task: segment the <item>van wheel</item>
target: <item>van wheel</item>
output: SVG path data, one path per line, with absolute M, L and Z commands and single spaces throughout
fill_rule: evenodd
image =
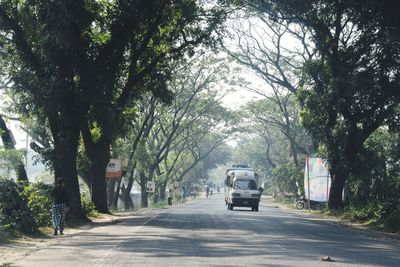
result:
M 254 211 L 255 209 L 254 205 L 253 207 L 252 205 L 251 210 Z

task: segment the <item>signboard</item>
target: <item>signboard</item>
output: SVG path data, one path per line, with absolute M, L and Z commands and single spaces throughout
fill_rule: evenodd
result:
M 330 176 L 327 167 L 326 163 L 323 159 L 319 158 L 309 158 L 309 156 L 306 160 L 304 178 L 305 198 L 314 201 L 323 202 L 327 202 L 329 198 L 329 194 L 331 182 Z
M 121 164 L 121 160 L 119 159 L 110 159 L 110 160 L 107 166 L 106 171 L 106 177 L 109 178 L 117 178 L 121 177 L 122 173 Z
M 155 183 L 152 181 L 147 181 L 146 190 L 146 192 L 149 192 L 154 193 L 155 191 Z

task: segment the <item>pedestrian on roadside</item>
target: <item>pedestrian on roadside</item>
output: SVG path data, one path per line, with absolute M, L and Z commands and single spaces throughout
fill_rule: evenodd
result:
M 186 195 L 186 190 L 184 185 L 181 189 L 181 198 L 182 204 L 184 202 Z
M 69 205 L 67 188 L 66 190 L 65 185 L 65 181 L 62 177 L 57 179 L 56 185 L 53 190 L 51 194 L 54 200 L 51 211 L 52 213 L 52 222 L 54 230 L 54 235 L 58 235 L 58 230 L 60 235 L 63 235 L 64 228 L 65 222 L 65 215 Z
M 167 197 L 168 201 L 168 205 L 171 206 L 172 204 L 172 189 L 169 189 Z

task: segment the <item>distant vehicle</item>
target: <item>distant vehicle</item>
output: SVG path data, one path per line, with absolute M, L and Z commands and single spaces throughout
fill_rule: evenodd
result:
M 258 187 L 258 176 L 252 169 L 247 166 L 239 165 L 234 165 L 233 167 L 228 169 L 226 173 L 226 177 L 225 184 L 226 188 L 225 193 L 225 201 L 227 206 L 229 210 L 233 210 L 234 207 L 251 207 L 252 211 L 259 211 L 259 202 L 261 197 L 262 189 Z

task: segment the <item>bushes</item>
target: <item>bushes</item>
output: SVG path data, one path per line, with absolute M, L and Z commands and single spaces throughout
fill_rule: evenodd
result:
M 50 196 L 54 186 L 42 182 L 36 183 L 24 183 L 18 184 L 11 180 L 1 179 L 0 177 L 0 238 L 2 233 L 11 232 L 20 232 L 29 234 L 37 231 L 39 227 L 46 227 L 51 226 L 51 207 L 53 203 L 53 198 Z M 95 207 L 88 194 L 83 192 L 81 196 L 82 210 L 86 215 L 95 215 Z M 67 215 L 67 221 L 69 221 L 73 218 Z
M 83 211 L 85 215 L 89 215 L 93 213 L 95 209 L 95 205 L 94 204 L 90 199 L 90 197 L 85 194 L 83 194 L 81 195 L 81 199 L 82 211 Z
M 51 208 L 53 201 L 51 196 L 52 186 L 41 182 L 37 183 L 23 184 L 17 184 L 10 180 L 0 179 L 0 227 L 3 227 L 5 230 L 18 231 L 25 233 L 33 233 L 40 227 L 51 226 Z M 87 215 L 92 214 L 94 210 L 94 204 L 91 202 L 89 197 L 83 194 L 81 199 L 82 201 L 82 210 Z
M 36 220 L 38 226 L 51 226 L 51 209 L 52 201 L 51 196 L 52 186 L 40 182 L 38 183 L 33 183 L 28 185 L 23 188 L 22 195 L 27 201 L 29 209 L 32 211 L 33 216 Z
M 380 218 L 382 222 L 389 230 L 393 230 L 400 231 L 400 200 L 398 199 L 389 199 L 382 204 L 379 212 L 380 214 Z
M 0 180 L 0 223 L 5 229 L 14 230 L 20 231 L 26 233 L 32 233 L 37 230 L 38 226 L 32 212 L 29 208 L 26 199 L 21 192 L 24 189 L 11 180 Z
M 272 173 L 273 177 L 273 184 L 280 192 L 277 193 L 289 193 L 296 194 L 298 191 L 298 186 L 295 184 L 297 183 L 301 191 L 304 187 L 303 186 L 303 175 L 302 170 L 298 168 L 292 163 L 288 163 L 279 165 L 273 169 Z

